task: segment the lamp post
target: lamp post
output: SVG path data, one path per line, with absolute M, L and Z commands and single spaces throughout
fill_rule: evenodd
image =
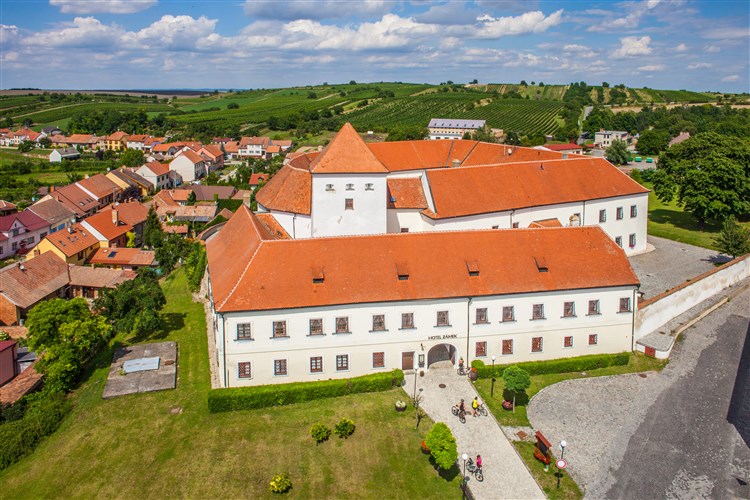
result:
M 492 361 L 492 369 L 491 390 L 491 397 L 494 397 L 494 389 L 495 379 L 496 381 L 494 367 L 496 357 L 494 355 L 491 357 Z
M 466 471 L 466 466 L 469 456 L 465 453 L 462 454 L 463 463 L 463 467 L 462 488 L 462 498 L 465 500 L 466 498 L 466 486 L 467 482 Z
M 567 447 L 567 443 L 565 440 L 561 440 L 560 444 L 561 452 L 560 462 L 564 462 L 564 452 L 566 445 Z M 559 489 L 562 475 L 562 470 L 558 465 L 557 482 L 557 489 Z

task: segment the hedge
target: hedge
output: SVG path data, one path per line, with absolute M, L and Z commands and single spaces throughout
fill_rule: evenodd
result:
M 628 352 L 613 354 L 591 355 L 578 357 L 541 361 L 514 363 L 525 370 L 531 375 L 536 375 L 573 372 L 578 372 L 613 366 L 623 366 L 628 364 L 631 356 Z M 487 365 L 481 360 L 475 360 L 471 363 L 478 373 L 478 378 L 490 378 L 493 376 L 492 367 Z M 494 365 L 495 375 L 498 378 L 502 377 L 503 371 L 512 364 L 505 365 Z
M 358 393 L 375 392 L 383 391 L 402 385 L 405 376 L 402 371 L 397 369 L 390 372 L 381 373 L 353 378 L 329 380 L 314 382 L 305 382 L 222 389 L 214 389 L 209 392 L 208 399 L 209 411 L 213 413 L 252 409 L 293 404 L 297 403 Z
M 0 470 L 3 470 L 34 450 L 38 443 L 45 437 L 53 433 L 70 409 L 70 403 L 62 392 L 54 393 L 41 393 L 34 395 L 26 410 L 24 417 L 20 419 L 0 424 Z

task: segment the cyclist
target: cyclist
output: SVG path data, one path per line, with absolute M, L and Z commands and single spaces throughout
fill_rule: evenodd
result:
M 476 468 L 481 471 L 482 465 L 482 460 L 481 455 L 478 454 L 476 457 Z
M 462 357 L 459 360 L 459 373 L 462 374 L 464 373 L 464 361 Z
M 465 408 L 464 399 L 461 399 L 460 403 L 459 404 L 459 414 L 465 414 Z
M 479 406 L 478 397 L 477 398 L 476 396 L 472 402 L 473 415 L 474 417 L 478 416 L 478 410 Z

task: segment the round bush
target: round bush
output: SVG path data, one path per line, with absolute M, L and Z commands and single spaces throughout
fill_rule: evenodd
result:
M 277 474 L 272 479 L 269 484 L 269 488 L 271 492 L 279 494 L 288 492 L 292 487 L 292 483 L 287 474 Z
M 331 433 L 331 429 L 323 423 L 317 423 L 312 426 L 310 432 L 311 436 L 316 440 L 316 443 L 320 443 L 326 440 L 330 437 Z
M 339 423 L 335 425 L 334 431 L 338 437 L 343 438 L 348 438 L 354 431 L 356 427 L 353 421 L 346 418 L 342 418 Z

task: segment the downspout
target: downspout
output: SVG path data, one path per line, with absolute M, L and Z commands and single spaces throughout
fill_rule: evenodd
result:
M 470 361 L 469 357 L 470 347 L 470 309 L 473 299 L 472 297 L 467 297 L 467 327 L 466 350 L 466 366 L 467 371 L 470 367 Z
M 581 226 L 584 226 L 585 224 L 585 208 L 586 202 L 587 201 L 583 200 L 583 206 L 582 213 Z
M 292 225 L 293 233 L 293 239 L 296 239 L 296 221 L 297 215 L 295 212 L 293 215 L 293 227 Z
M 219 316 L 221 320 L 222 330 L 222 340 L 223 348 L 222 352 L 223 358 L 223 372 L 224 382 L 223 387 L 226 388 L 228 387 L 228 371 L 226 361 L 226 325 L 225 320 L 223 314 L 219 313 Z
M 631 352 L 635 351 L 635 340 L 634 336 L 635 328 L 635 322 L 637 311 L 637 304 L 636 300 L 637 292 L 641 285 L 637 285 L 633 292 L 633 304 L 632 308 L 631 331 Z

